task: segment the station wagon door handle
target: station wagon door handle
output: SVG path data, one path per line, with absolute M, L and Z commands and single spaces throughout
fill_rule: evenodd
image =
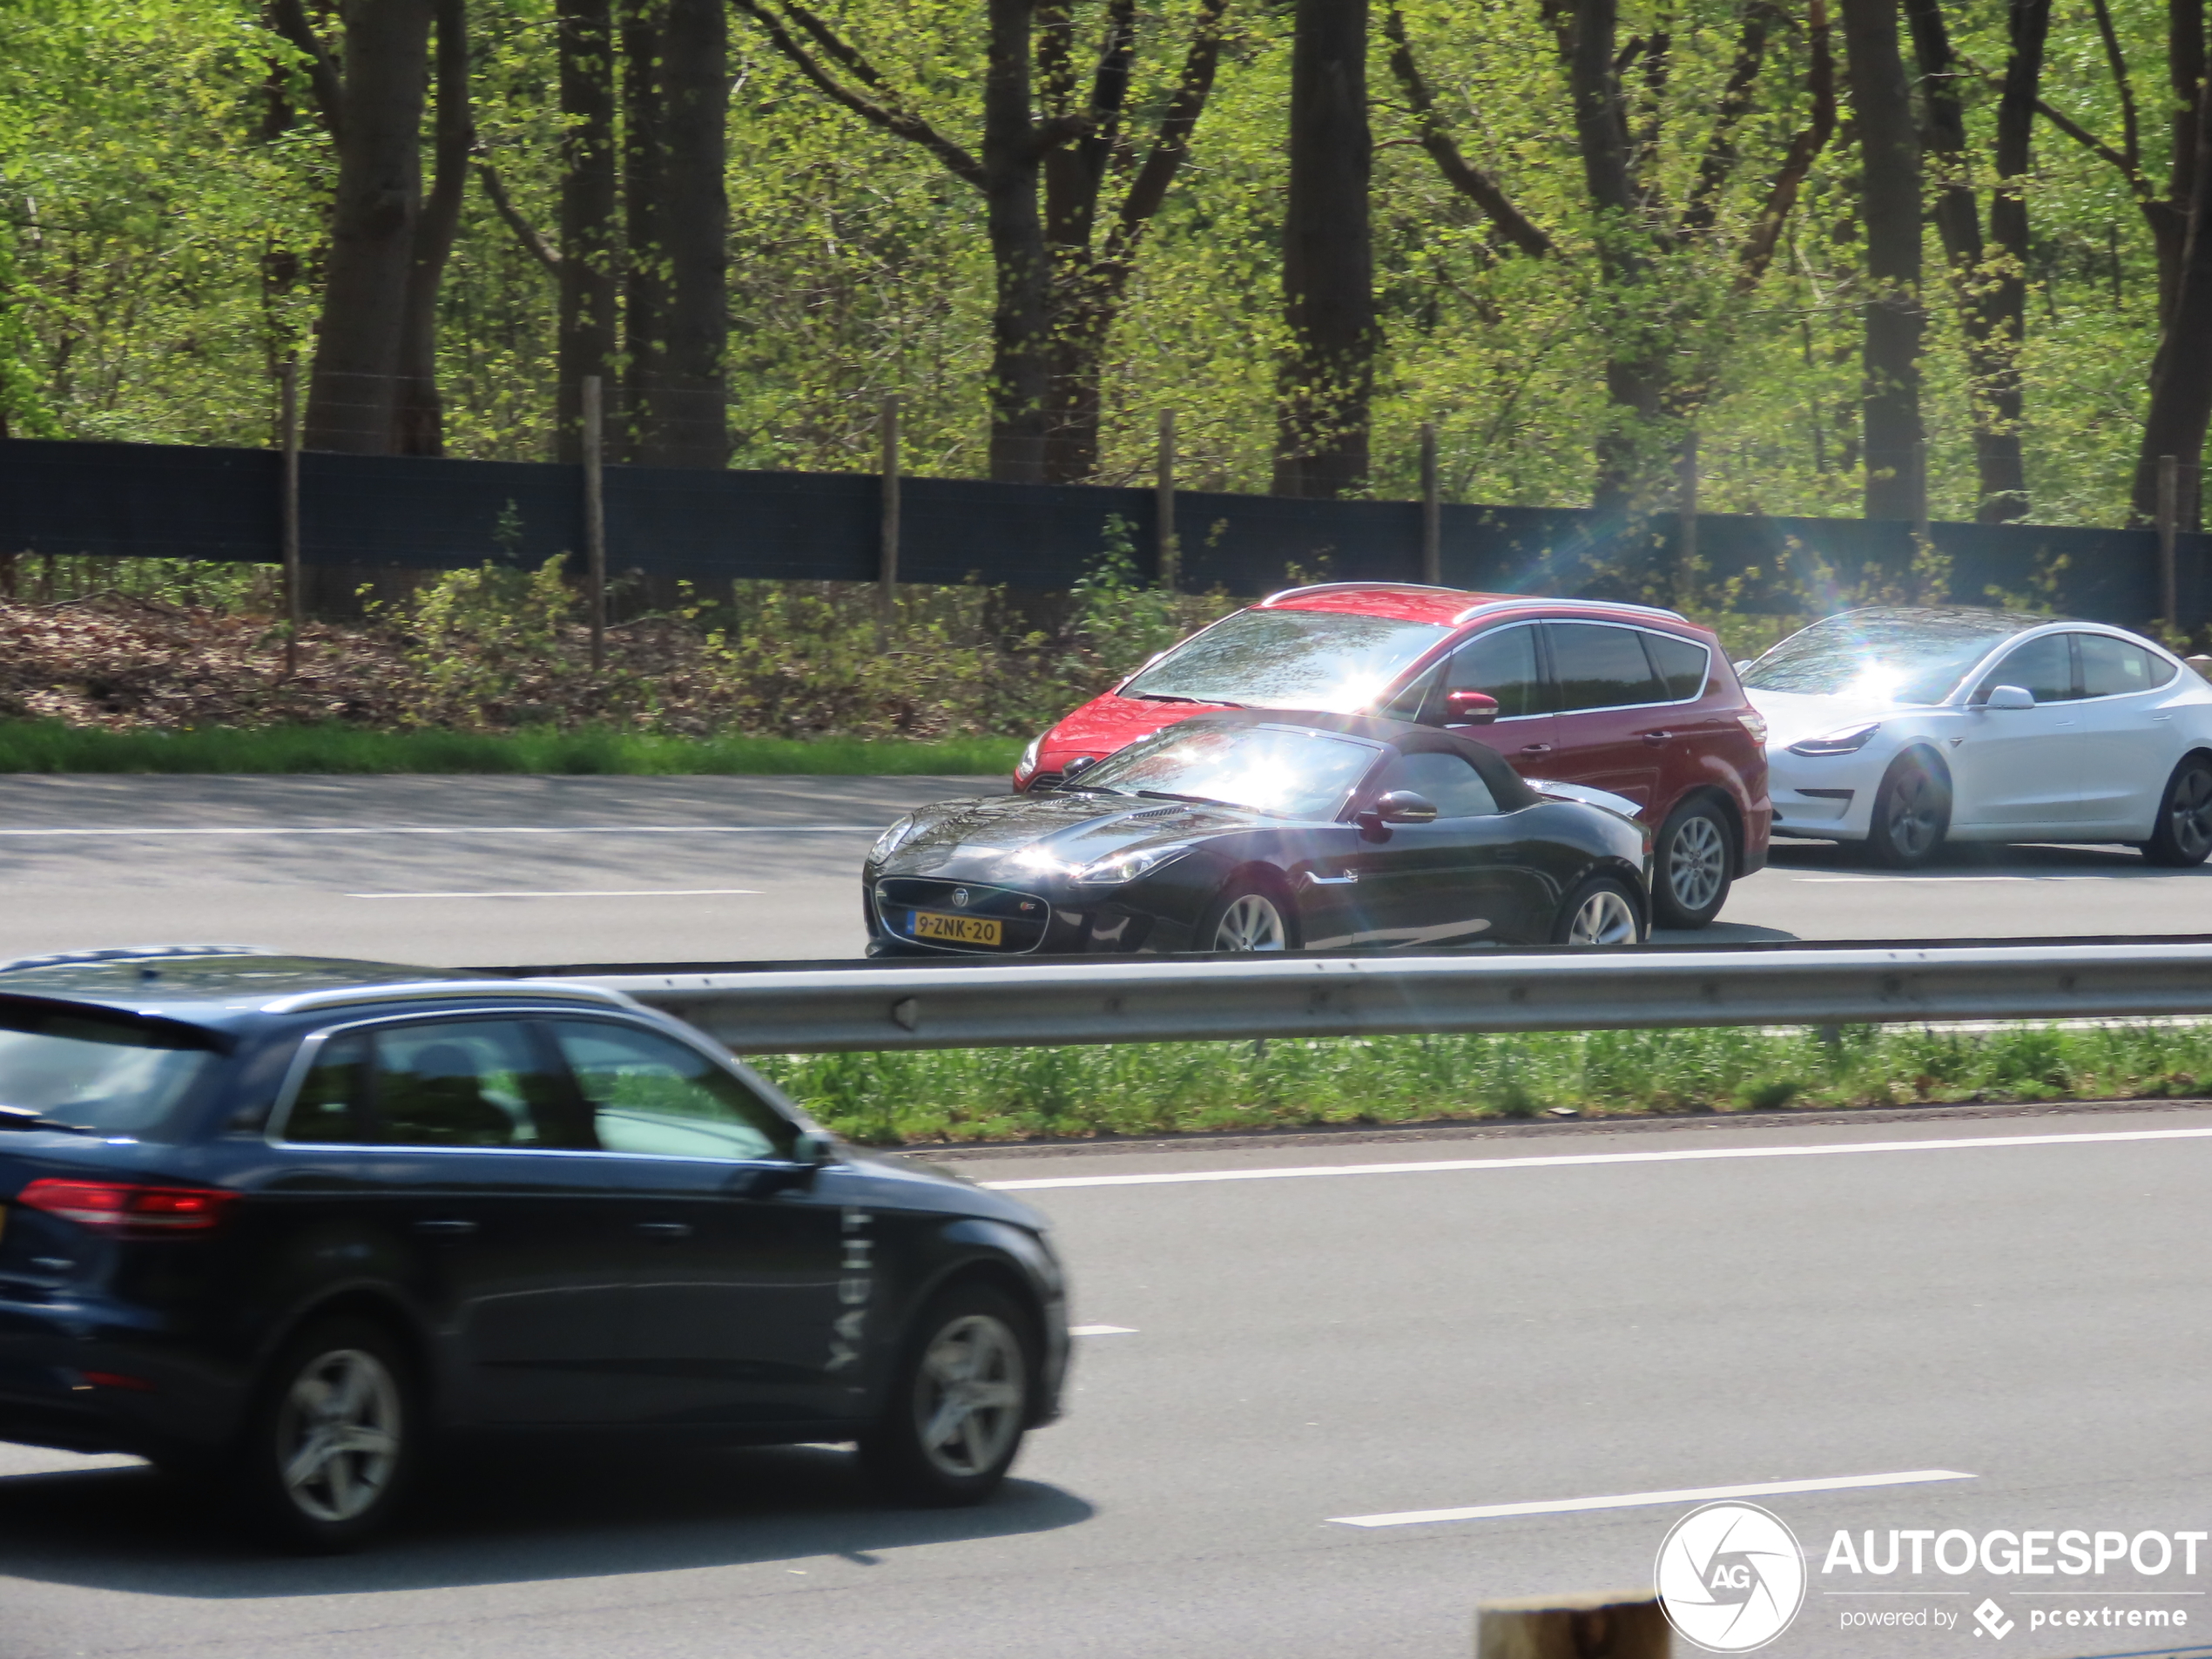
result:
M 691 1224 L 679 1222 L 642 1222 L 636 1224 L 636 1231 L 646 1237 L 661 1242 L 676 1242 L 692 1237 L 693 1230 Z
M 458 1238 L 471 1236 L 477 1231 L 477 1224 L 471 1220 L 457 1218 L 435 1218 L 418 1221 L 415 1224 L 415 1231 L 419 1235 L 440 1238 Z

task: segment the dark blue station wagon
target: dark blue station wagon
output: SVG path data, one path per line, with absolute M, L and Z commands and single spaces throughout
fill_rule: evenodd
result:
M 731 1442 L 853 1441 L 885 1487 L 914 1501 L 977 1501 L 1001 1481 L 1027 1429 L 1055 1417 L 1068 1353 L 1063 1281 L 1040 1217 L 1024 1205 L 904 1159 L 846 1148 L 698 1032 L 615 994 L 550 981 L 471 979 L 435 970 L 215 950 L 98 954 L 0 969 L 0 1440 L 137 1454 L 227 1485 L 263 1531 L 296 1548 L 345 1548 L 384 1523 L 442 1431 L 643 1432 Z

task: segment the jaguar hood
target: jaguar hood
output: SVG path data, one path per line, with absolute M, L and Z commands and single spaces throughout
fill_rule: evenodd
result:
M 939 804 L 917 814 L 918 827 L 880 866 L 883 875 L 944 876 L 1003 881 L 1058 873 L 1135 849 L 1174 844 L 1241 830 L 1283 826 L 1285 820 L 1228 806 L 1137 799 L 1119 795 L 1054 792 L 1038 796 L 1015 795 Z

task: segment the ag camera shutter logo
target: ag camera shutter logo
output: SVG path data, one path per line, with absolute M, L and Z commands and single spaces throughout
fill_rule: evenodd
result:
M 1712 1653 L 1744 1653 L 1763 1647 L 1785 1631 L 1801 1608 L 1806 1591 L 1805 1561 L 1792 1532 L 1779 1518 L 1758 1506 L 1716 1501 L 1692 1511 L 1670 1528 L 1658 1551 L 1654 1574 L 1662 1609 L 1674 1629 L 1694 1646 Z

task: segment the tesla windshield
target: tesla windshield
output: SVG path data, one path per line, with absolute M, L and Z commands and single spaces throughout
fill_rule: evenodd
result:
M 36 1008 L 0 1008 L 0 1105 L 20 1114 L 105 1135 L 142 1136 L 158 1129 L 214 1057 L 193 1035 L 97 1015 Z
M 1440 625 L 1344 612 L 1252 609 L 1234 614 L 1180 645 L 1125 685 L 1120 694 L 1130 698 L 1350 712 L 1368 708 L 1408 666 L 1449 631 Z
M 1267 725 L 1213 726 L 1190 721 L 1117 752 L 1082 774 L 1077 789 L 1232 805 L 1275 815 L 1306 819 L 1332 818 L 1380 752 L 1373 745 L 1318 732 Z
M 1814 624 L 1764 653 L 1742 677 L 1747 690 L 1843 697 L 1900 704 L 1929 705 L 1943 702 L 1969 671 L 2002 640 L 2049 619 L 1965 608 L 1877 608 L 1848 612 Z

